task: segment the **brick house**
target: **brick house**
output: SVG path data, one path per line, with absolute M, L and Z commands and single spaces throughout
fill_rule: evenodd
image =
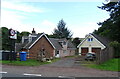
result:
M 61 57 L 74 55 L 75 53 L 75 49 L 76 49 L 74 45 L 69 41 L 66 39 L 62 39 L 48 38 L 45 34 L 45 33 L 36 34 L 34 30 L 33 28 L 32 34 L 31 34 L 28 36 L 23 36 L 22 38 L 22 42 L 18 44 L 17 42 L 16 47 L 16 52 L 20 52 L 21 50 L 21 49 L 30 53 L 28 53 L 28 58 L 30 58 L 34 59 L 38 58 L 39 53 L 40 54 L 44 55 L 45 59 L 46 58 Z

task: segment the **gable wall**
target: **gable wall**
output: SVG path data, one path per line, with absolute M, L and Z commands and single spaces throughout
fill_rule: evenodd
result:
M 79 47 L 79 55 L 81 55 L 82 54 L 84 49 L 84 48 L 88 49 L 88 52 L 94 52 L 93 51 L 93 49 L 99 49 L 100 49 L 100 50 L 105 48 L 105 46 L 100 43 L 97 39 L 90 35 L 86 38 L 85 39 Z M 88 41 L 88 38 L 93 38 L 93 41 Z M 88 53 L 87 52 L 84 52 L 84 53 Z M 96 51 L 97 50 L 95 50 L 95 51 Z
M 45 37 L 44 36 L 42 37 L 38 40 L 39 41 L 35 43 L 37 44 L 33 45 L 33 47 L 29 50 L 30 54 L 29 53 L 30 57 L 31 58 L 36 59 L 37 58 L 37 54 L 38 54 L 41 49 L 42 51 L 42 48 L 46 49 L 44 50 L 48 52 L 51 57 L 55 56 L 54 55 L 54 49 Z
M 88 41 L 88 39 L 85 40 L 80 47 L 90 47 L 88 46 L 94 47 L 98 47 L 102 49 L 104 49 L 104 45 L 103 47 L 96 39 L 91 36 L 87 37 L 89 38 L 93 38 L 93 41 L 89 42 L 91 41 Z

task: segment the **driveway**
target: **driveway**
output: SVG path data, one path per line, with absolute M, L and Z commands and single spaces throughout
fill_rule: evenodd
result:
M 87 68 L 83 66 L 82 67 L 79 63 L 75 63 L 75 58 L 62 58 L 62 59 L 58 61 L 51 64 L 49 64 L 38 66 L 15 66 L 3 65 L 2 67 L 2 71 L 9 73 L 15 74 L 14 73 L 25 75 L 23 74 L 38 74 L 42 76 L 43 77 L 54 77 L 63 76 L 72 77 L 70 76 L 75 77 L 118 77 L 118 72 L 106 71 L 96 70 L 98 69 Z
M 76 64 L 73 62 L 75 62 L 74 58 L 62 58 L 62 59 L 58 61 L 51 64 L 47 64 L 43 66 L 45 66 L 58 67 L 72 67 Z

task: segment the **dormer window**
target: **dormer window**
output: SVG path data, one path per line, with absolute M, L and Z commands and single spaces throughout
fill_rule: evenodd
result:
M 63 45 L 66 45 L 66 42 L 64 40 Z
M 93 41 L 93 38 L 88 38 L 89 43 L 90 42 Z
M 59 43 L 62 47 L 62 42 L 60 42 Z
M 31 42 L 32 41 L 32 37 L 30 36 L 29 38 L 29 42 Z

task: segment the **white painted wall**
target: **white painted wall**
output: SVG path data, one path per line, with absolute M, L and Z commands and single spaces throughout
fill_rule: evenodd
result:
M 79 55 L 81 55 L 81 48 L 83 47 L 87 47 L 90 53 L 92 50 L 92 48 L 99 48 L 104 49 L 106 47 L 94 37 L 91 35 L 89 35 L 89 36 L 85 38 L 85 41 L 84 39 L 82 43 L 81 41 L 81 45 L 79 47 Z M 88 38 L 93 38 L 93 41 L 88 41 Z

